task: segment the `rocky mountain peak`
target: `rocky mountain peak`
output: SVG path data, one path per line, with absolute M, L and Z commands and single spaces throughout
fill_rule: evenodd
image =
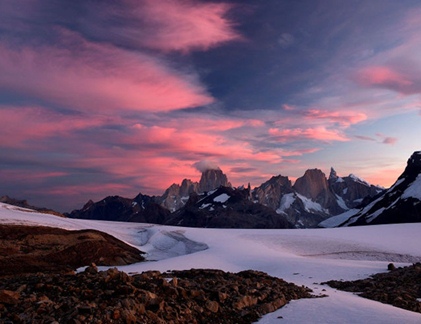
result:
M 421 151 L 415 151 L 410 157 L 407 162 L 407 166 L 405 170 L 406 173 L 406 171 L 411 172 L 418 172 L 418 174 L 421 170 Z
M 293 187 L 298 193 L 303 195 L 314 200 L 316 200 L 320 195 L 328 190 L 328 183 L 325 174 L 321 170 L 317 169 L 308 169 L 303 176 L 297 179 Z
M 254 200 L 258 201 L 258 202 L 275 210 L 278 209 L 283 195 L 292 192 L 292 186 L 291 182 L 288 177 L 280 175 L 274 176 L 259 187 L 254 189 L 253 194 Z
M 231 187 L 231 185 L 228 181 L 227 176 L 219 169 L 209 169 L 202 172 L 202 173 L 198 188 L 199 192 L 205 192 L 213 190 L 221 186 L 227 187 Z
M 336 171 L 332 166 L 331 168 L 329 178 L 329 180 L 334 180 L 338 179 L 338 176 Z

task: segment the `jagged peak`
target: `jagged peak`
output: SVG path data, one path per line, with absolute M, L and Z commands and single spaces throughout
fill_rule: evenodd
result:
M 336 171 L 332 166 L 330 170 L 329 180 L 334 180 L 338 178 L 338 176 Z
M 201 178 L 199 182 L 199 191 L 202 192 L 209 191 L 217 188 L 220 186 L 226 186 L 231 187 L 231 185 L 228 181 L 227 176 L 223 173 L 221 169 L 208 169 L 203 172 L 202 173 Z

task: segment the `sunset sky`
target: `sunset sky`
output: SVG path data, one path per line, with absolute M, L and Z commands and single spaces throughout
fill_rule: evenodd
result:
M 421 149 L 421 4 L 419 0 L 296 0 L 203 1 L 189 0 L 71 0 L 1 0 L 0 6 L 0 194 L 27 200 L 32 204 L 64 211 L 80 208 L 90 199 L 97 201 L 111 194 L 134 198 L 138 194 L 161 195 L 167 187 L 186 178 L 196 181 L 201 177 L 196 165 L 210 164 L 219 166 L 235 187 L 250 182 L 253 188 L 279 173 L 294 180 L 310 168 L 319 168 L 328 175 L 332 165 L 341 177 L 353 173 L 372 183 L 390 187 L 403 170 L 411 153 Z

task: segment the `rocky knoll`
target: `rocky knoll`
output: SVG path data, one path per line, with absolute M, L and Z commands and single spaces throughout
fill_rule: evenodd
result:
M 142 252 L 108 234 L 99 231 L 91 230 L 69 231 L 57 228 L 13 225 L 0 225 L 0 276 L 13 275 L 24 273 L 49 272 L 62 272 L 71 271 L 79 267 L 88 265 L 94 262 L 100 265 L 123 265 L 143 261 Z
M 155 270 L 132 276 L 114 269 L 99 272 L 93 264 L 83 272 L 71 275 L 41 274 L 6 278 L 0 282 L 0 322 L 27 323 L 213 323 L 252 323 L 261 316 L 283 306 L 292 299 L 307 298 L 312 297 L 308 288 L 300 287 L 257 271 L 244 271 L 236 274 L 224 272 L 220 270 L 201 270 L 175 271 L 162 274 Z
M 371 278 L 353 281 L 336 281 L 334 280 L 323 283 L 335 288 L 342 290 L 356 293 L 360 296 L 412 311 L 421 313 L 421 262 L 408 267 L 394 269 L 393 264 L 388 265 L 391 271 L 387 273 L 374 274 Z

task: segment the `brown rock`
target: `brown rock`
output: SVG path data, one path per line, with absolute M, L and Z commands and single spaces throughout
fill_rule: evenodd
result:
M 244 308 L 256 305 L 258 301 L 258 299 L 248 295 L 247 295 L 237 298 L 236 302 L 233 303 L 233 307 L 238 310 L 240 310 Z
M 13 305 L 18 303 L 19 301 L 20 295 L 18 292 L 7 290 L 0 290 L 0 303 L 5 304 Z
M 206 303 L 206 308 L 212 312 L 215 313 L 217 313 L 219 309 L 219 305 L 216 301 L 212 301 L 208 300 Z

